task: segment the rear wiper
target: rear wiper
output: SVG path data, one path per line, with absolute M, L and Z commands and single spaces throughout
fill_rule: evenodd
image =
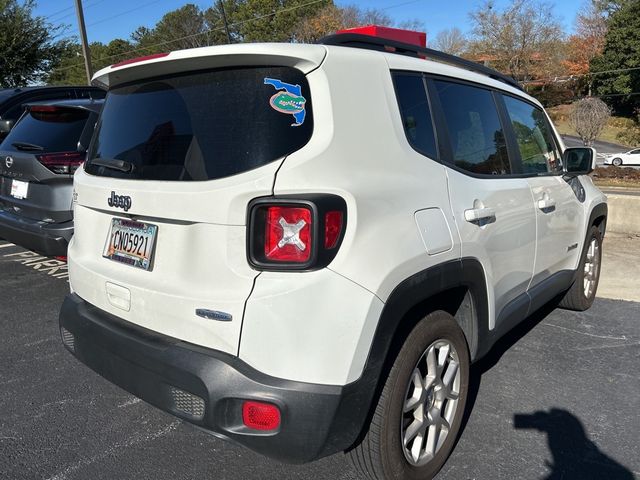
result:
M 126 173 L 131 171 L 133 168 L 133 164 L 127 161 L 123 160 L 102 158 L 93 158 L 90 163 L 94 165 L 105 167 L 111 169 L 118 170 Z
M 44 150 L 44 147 L 34 144 L 26 142 L 13 142 L 11 145 L 17 149 L 20 150 L 29 150 L 40 151 Z

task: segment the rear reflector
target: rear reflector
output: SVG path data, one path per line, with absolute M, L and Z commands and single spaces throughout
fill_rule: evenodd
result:
M 281 416 L 279 408 L 273 404 L 253 401 L 245 401 L 242 406 L 242 416 L 244 425 L 250 429 L 264 431 L 275 430 L 280 426 L 281 420 Z
M 325 214 L 325 232 L 324 245 L 325 249 L 330 249 L 335 248 L 340 237 L 342 231 L 343 215 L 341 211 L 330 211 Z
M 308 207 L 268 206 L 265 227 L 265 238 L 264 253 L 266 258 L 271 261 L 303 263 L 310 259 L 312 248 L 312 237 L 311 233 L 312 223 L 312 212 Z
M 56 174 L 73 174 L 77 169 L 85 160 L 85 152 L 56 152 L 58 153 L 37 154 L 36 157 L 40 163 Z
M 171 52 L 162 52 L 164 53 L 159 53 L 145 56 L 137 57 L 119 62 L 111 65 L 110 68 L 115 68 L 130 64 L 137 63 L 145 61 L 168 56 Z

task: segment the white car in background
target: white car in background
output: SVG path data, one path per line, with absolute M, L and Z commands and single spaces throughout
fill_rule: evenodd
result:
M 640 165 L 640 148 L 637 148 L 624 153 L 607 154 L 605 157 L 604 164 L 607 165 L 619 166 L 626 165 Z

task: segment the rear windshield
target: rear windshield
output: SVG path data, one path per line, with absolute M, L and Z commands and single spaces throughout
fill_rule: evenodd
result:
M 25 150 L 16 145 L 23 144 L 31 144 L 38 147 L 37 151 L 54 152 L 68 152 L 77 150 L 79 141 L 89 115 L 88 111 L 75 108 L 56 108 L 52 111 L 30 111 L 23 116 L 3 141 L 0 148 L 5 151 L 12 151 Z
M 287 67 L 254 67 L 204 71 L 145 80 L 115 88 L 108 92 L 85 168 L 89 174 L 123 178 L 154 180 L 201 181 L 227 177 L 262 166 L 300 149 L 309 141 L 313 130 L 311 102 L 308 84 L 301 71 Z M 118 169 L 109 167 L 109 160 L 120 160 Z M 101 158 L 100 165 L 91 163 L 96 158 Z

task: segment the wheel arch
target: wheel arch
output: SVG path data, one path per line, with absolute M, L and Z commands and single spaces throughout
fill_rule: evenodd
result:
M 375 406 L 375 400 L 380 394 L 385 381 L 396 357 L 404 341 L 416 324 L 429 313 L 438 310 L 444 310 L 453 316 L 463 331 L 469 347 L 470 358 L 472 362 L 476 359 L 476 355 L 484 350 L 488 329 L 488 300 L 484 269 L 476 258 L 463 258 L 442 263 L 414 274 L 395 287 L 384 306 L 373 339 L 363 374 L 360 379 L 352 384 L 354 391 L 350 392 L 350 402 L 357 402 L 364 416 L 362 423 L 351 417 L 352 427 L 354 422 L 360 426 L 353 444 L 358 444 L 363 437 Z
M 606 227 L 608 211 L 608 207 L 607 203 L 603 203 L 596 204 L 591 211 L 588 224 L 587 229 L 592 226 L 596 226 L 600 231 L 602 237 L 604 238 Z

